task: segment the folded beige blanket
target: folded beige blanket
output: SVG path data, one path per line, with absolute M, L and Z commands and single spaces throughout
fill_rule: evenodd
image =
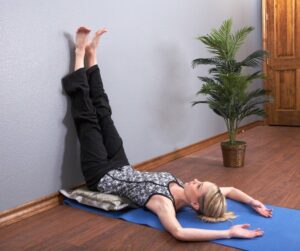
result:
M 135 208 L 136 206 L 132 203 L 126 199 L 116 195 L 108 194 L 97 192 L 91 191 L 86 187 L 82 187 L 72 190 L 67 190 L 63 189 L 59 190 L 59 192 L 68 198 L 73 199 L 80 203 L 91 206 L 103 209 L 107 211 L 115 211 L 120 210 L 127 207 L 131 207 Z

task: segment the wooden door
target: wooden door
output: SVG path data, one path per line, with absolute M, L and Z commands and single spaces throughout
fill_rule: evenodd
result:
M 266 61 L 264 65 L 264 70 L 267 77 L 264 84 L 265 88 L 271 90 L 274 102 L 266 105 L 266 110 L 268 114 L 267 123 L 270 125 L 283 125 L 300 126 L 300 0 L 263 0 L 262 12 L 263 24 L 263 45 L 265 50 L 269 51 L 270 56 Z

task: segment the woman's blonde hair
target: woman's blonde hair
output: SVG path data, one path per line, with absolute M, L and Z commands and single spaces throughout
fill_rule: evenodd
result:
M 218 222 L 227 221 L 225 220 L 236 218 L 235 214 L 232 212 L 228 212 L 227 209 L 227 205 L 225 196 L 222 193 L 220 189 L 216 184 L 212 183 L 210 184 L 213 184 L 209 186 L 208 189 L 207 193 L 201 198 L 199 200 L 200 207 L 198 211 L 198 215 L 203 221 L 208 222 Z

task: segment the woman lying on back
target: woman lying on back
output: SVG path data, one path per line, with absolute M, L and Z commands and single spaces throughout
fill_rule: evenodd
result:
M 70 96 L 72 105 L 71 111 L 80 143 L 81 155 L 81 169 L 90 190 L 119 195 L 130 200 L 138 206 L 147 208 L 156 214 L 167 231 L 171 233 L 176 239 L 188 241 L 198 241 L 229 238 L 252 238 L 263 235 L 263 231 L 259 229 L 248 230 L 249 224 L 236 225 L 226 230 L 210 230 L 190 228 L 182 228 L 176 217 L 176 212 L 182 208 L 188 206 L 194 209 L 204 221 L 213 222 L 224 221 L 235 217 L 232 212 L 227 212 L 226 197 L 246 203 L 261 215 L 265 217 L 272 217 L 272 211 L 266 208 L 263 204 L 237 189 L 232 187 L 219 187 L 208 181 L 201 182 L 196 179 L 185 184 L 172 174 L 165 172 L 141 172 L 133 169 L 128 161 L 123 147 L 123 143 L 111 118 L 112 113 L 107 94 L 105 93 L 96 57 L 96 50 L 100 37 L 107 30 L 103 29 L 97 31 L 92 41 L 88 43 L 86 38 L 91 30 L 85 27 L 80 27 L 76 34 L 75 67 L 74 71 L 63 78 L 63 86 L 66 92 Z M 87 55 L 87 71 L 84 67 L 84 59 Z

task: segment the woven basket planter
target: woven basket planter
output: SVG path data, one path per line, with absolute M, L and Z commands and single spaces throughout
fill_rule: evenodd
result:
M 231 167 L 236 168 L 245 166 L 244 165 L 245 154 L 246 146 L 246 142 L 240 141 L 238 141 L 237 144 L 233 145 L 231 145 L 227 142 L 222 142 L 221 145 L 222 152 L 223 158 L 223 163 L 224 167 Z

